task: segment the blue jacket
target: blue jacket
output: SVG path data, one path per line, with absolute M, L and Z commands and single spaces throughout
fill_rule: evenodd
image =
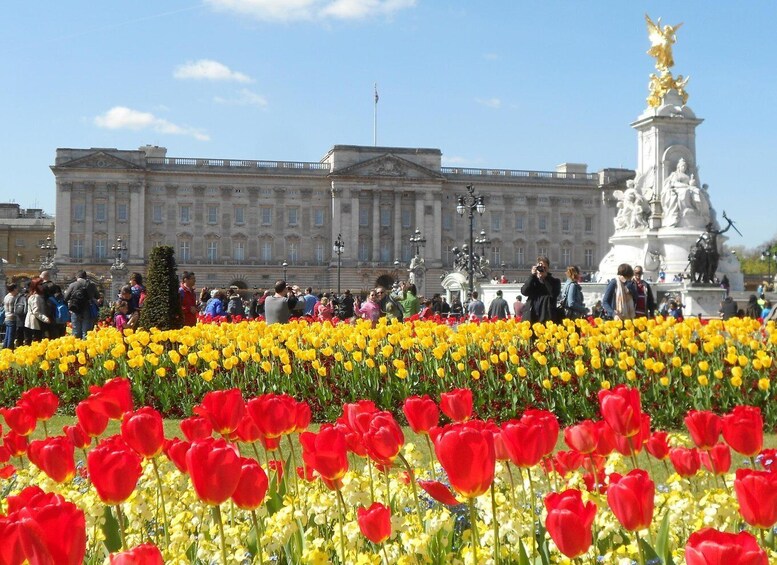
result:
M 222 301 L 218 298 L 214 298 L 209 299 L 207 303 L 205 310 L 205 315 L 209 315 L 213 317 L 222 316 L 226 315 L 223 305 Z
M 613 318 L 614 315 L 617 283 L 617 278 L 613 278 L 609 282 L 602 299 L 602 305 L 608 318 Z M 625 285 L 631 294 L 632 298 L 636 297 L 636 286 L 632 280 L 627 280 Z

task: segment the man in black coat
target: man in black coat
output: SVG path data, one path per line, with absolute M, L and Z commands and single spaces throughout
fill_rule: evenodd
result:
M 522 294 L 527 297 L 526 305 L 523 312 L 523 318 L 531 323 L 553 321 L 558 322 L 557 302 L 561 292 L 561 281 L 549 272 L 550 260 L 545 256 L 538 256 L 536 265 L 531 268 L 531 276 L 524 284 L 521 290 Z

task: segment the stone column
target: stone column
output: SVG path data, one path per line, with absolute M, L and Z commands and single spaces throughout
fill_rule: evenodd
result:
M 394 254 L 394 258 L 398 258 L 401 257 L 402 234 L 401 217 L 401 209 L 402 187 L 394 187 L 394 239 L 393 244 Z
M 59 256 L 70 257 L 70 250 L 71 221 L 72 215 L 71 204 L 72 182 L 60 182 L 57 187 L 56 210 L 56 219 L 55 240 L 58 250 Z M 11 260 L 9 256 L 8 260 Z
M 373 193 L 372 204 L 373 208 L 372 213 L 372 247 L 371 260 L 375 262 L 380 261 L 380 192 L 376 189 Z
M 128 262 L 136 261 L 141 262 L 145 262 L 144 249 L 144 226 L 145 216 L 144 203 L 145 183 L 135 182 L 130 182 L 128 187 L 130 195 L 129 232 L 126 237 L 129 239 L 128 246 Z

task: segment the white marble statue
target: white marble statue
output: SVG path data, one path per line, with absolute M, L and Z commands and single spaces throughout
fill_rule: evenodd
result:
M 664 227 L 695 227 L 704 226 L 711 218 L 710 200 L 706 188 L 698 188 L 696 179 L 693 174 L 688 174 L 688 164 L 682 157 L 677 164 L 676 170 L 669 175 L 664 181 L 661 197 L 661 201 L 663 212 L 663 219 L 662 223 Z
M 643 229 L 648 226 L 649 204 L 647 200 L 635 186 L 635 181 L 629 180 L 625 191 L 614 191 L 614 195 L 619 199 L 618 205 L 618 213 L 614 219 L 614 223 L 616 231 L 639 229 Z

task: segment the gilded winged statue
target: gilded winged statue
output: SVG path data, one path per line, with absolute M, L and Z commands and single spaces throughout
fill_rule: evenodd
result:
M 683 24 L 681 23 L 674 26 L 667 25 L 661 26 L 661 17 L 654 23 L 647 14 L 645 16 L 651 48 L 646 52 L 656 59 L 656 67 L 659 71 L 666 72 L 674 65 L 672 53 L 672 46 L 676 41 L 675 35 L 677 31 Z

